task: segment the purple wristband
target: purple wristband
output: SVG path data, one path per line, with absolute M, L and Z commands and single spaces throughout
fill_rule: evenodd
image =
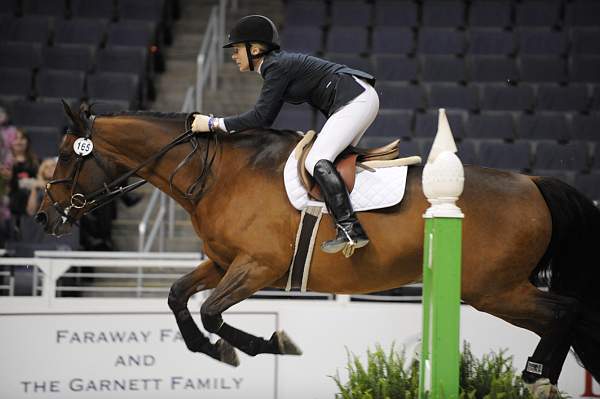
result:
M 214 117 L 210 116 L 208 122 L 208 128 L 210 132 L 213 132 L 213 125 Z

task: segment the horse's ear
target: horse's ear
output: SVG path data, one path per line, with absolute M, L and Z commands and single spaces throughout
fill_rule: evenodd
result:
M 75 126 L 80 126 L 81 124 L 79 117 L 74 114 L 70 107 L 64 99 L 61 99 L 62 104 L 65 112 Z
M 86 119 L 91 117 L 90 116 L 92 115 L 91 108 L 86 102 L 82 102 L 80 106 L 80 115 L 84 115 Z

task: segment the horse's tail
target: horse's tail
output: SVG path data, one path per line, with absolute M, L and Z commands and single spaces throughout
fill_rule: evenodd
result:
M 534 177 L 532 179 L 539 189 L 545 200 L 550 211 L 552 222 L 552 236 L 546 255 L 532 274 L 532 278 L 544 276 L 551 292 L 578 299 L 582 306 L 582 313 L 575 323 L 574 330 L 573 348 L 586 369 L 600 382 L 600 263 L 598 257 L 600 242 L 600 210 L 587 198 L 574 188 L 554 178 Z

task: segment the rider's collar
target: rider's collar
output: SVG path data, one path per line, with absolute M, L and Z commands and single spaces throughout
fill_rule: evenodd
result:
M 256 68 L 256 72 L 260 75 L 262 76 L 261 69 L 262 65 L 264 61 L 264 57 L 262 57 L 259 62 L 257 67 Z

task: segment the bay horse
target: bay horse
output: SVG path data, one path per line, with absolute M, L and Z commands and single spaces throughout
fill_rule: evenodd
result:
M 258 129 L 231 134 L 185 132 L 187 115 L 142 112 L 96 115 L 84 108 L 77 114 L 64 105 L 72 125 L 70 133 L 65 135 L 60 146 L 58 164 L 35 219 L 51 234 L 65 234 L 84 212 L 122 192 L 122 181 L 131 175 L 139 176 L 172 197 L 188 212 L 208 259 L 174 283 L 167 298 L 188 349 L 237 366 L 234 347 L 252 356 L 263 353 L 280 354 L 301 354 L 284 332 L 276 332 L 268 339 L 251 335 L 224 322 L 221 315 L 227 309 L 265 287 L 285 288 L 300 214 L 287 200 L 282 173 L 287 158 L 301 137 L 296 132 Z M 568 351 L 572 345 L 584 366 L 600 381 L 600 266 L 596 255 L 600 228 L 600 212 L 587 198 L 568 185 L 552 178 L 538 177 L 474 166 L 465 166 L 464 191 L 457 204 L 465 215 L 463 226 L 461 297 L 465 303 L 539 335 L 541 339 L 524 372 L 527 381 L 546 379 L 555 385 Z M 372 242 L 351 257 L 314 251 L 308 282 L 308 290 L 341 294 L 366 293 L 391 289 L 420 281 L 422 272 L 424 222 L 422 216 L 428 206 L 421 184 L 422 166 L 409 166 L 404 199 L 396 206 L 358 214 Z M 199 310 L 204 328 L 222 338 L 213 344 L 199 329 L 187 309 L 188 299 L 198 291 L 213 289 Z M 336 234 L 330 216 L 325 214 L 316 238 L 319 243 Z M 75 154 L 73 144 L 81 136 L 92 141 L 93 149 L 89 155 Z M 533 283 L 543 278 L 550 289 L 541 291 Z

